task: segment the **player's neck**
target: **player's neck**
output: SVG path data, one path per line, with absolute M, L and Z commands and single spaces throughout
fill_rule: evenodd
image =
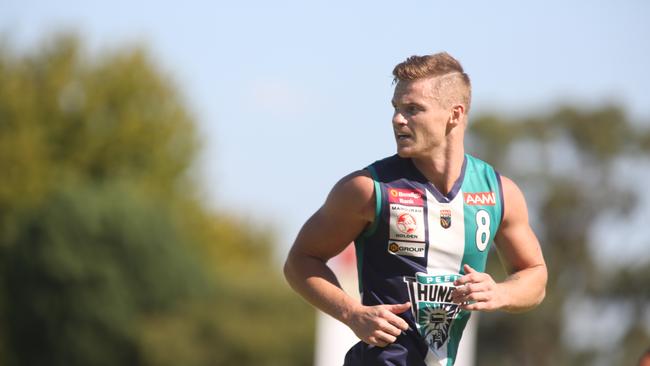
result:
M 446 195 L 450 192 L 454 184 L 460 176 L 464 160 L 464 148 L 462 144 L 453 144 L 440 151 L 433 153 L 429 156 L 421 158 L 413 158 L 412 161 L 417 168 L 424 176 L 430 182 L 436 187 L 438 191 Z

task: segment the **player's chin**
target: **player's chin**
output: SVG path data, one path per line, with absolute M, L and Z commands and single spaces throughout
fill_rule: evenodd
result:
M 414 149 L 413 149 L 409 147 L 401 147 L 398 143 L 397 150 L 397 154 L 402 158 L 412 158 L 414 155 Z

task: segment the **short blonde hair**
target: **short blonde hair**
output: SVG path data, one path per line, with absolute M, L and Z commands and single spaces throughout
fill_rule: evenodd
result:
M 411 56 L 396 66 L 393 70 L 394 82 L 411 81 L 428 78 L 434 78 L 435 82 L 432 87 L 433 97 L 444 107 L 448 107 L 454 104 L 459 103 L 464 105 L 466 113 L 469 111 L 471 100 L 471 82 L 469 77 L 464 71 L 460 63 L 453 57 L 445 52 L 422 56 Z

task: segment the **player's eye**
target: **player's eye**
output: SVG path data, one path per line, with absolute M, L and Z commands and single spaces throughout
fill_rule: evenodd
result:
M 410 116 L 411 115 L 418 113 L 420 111 L 418 107 L 414 105 L 410 105 L 405 108 L 406 114 L 407 112 Z

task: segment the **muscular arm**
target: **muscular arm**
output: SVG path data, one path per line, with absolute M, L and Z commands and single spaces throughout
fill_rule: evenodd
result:
M 374 196 L 374 183 L 364 170 L 345 177 L 334 186 L 325 203 L 304 225 L 298 235 L 290 251 L 284 267 L 285 277 L 294 290 L 316 307 L 349 326 L 360 339 L 370 344 L 381 346 L 394 342 L 401 330 L 405 330 L 409 327 L 404 320 L 394 314 L 408 310 L 408 304 L 384 305 L 369 307 L 364 306 L 343 291 L 331 269 L 325 263 L 344 249 L 373 221 L 375 209 Z
M 504 217 L 499 230 L 496 235 L 495 241 L 501 261 L 510 275 L 501 284 L 504 290 L 508 295 L 502 309 L 506 311 L 516 312 L 528 310 L 538 305 L 544 298 L 547 279 L 547 269 L 538 240 L 529 224 L 528 217 L 528 212 L 523 194 L 512 180 L 502 176 L 502 182 L 504 194 Z
M 455 284 L 459 286 L 454 297 L 457 302 L 472 301 L 463 307 L 469 310 L 482 310 L 487 311 L 500 310 L 510 312 L 521 312 L 534 308 L 544 299 L 547 279 L 547 270 L 538 240 L 531 228 L 528 221 L 528 212 L 523 194 L 512 180 L 502 176 L 502 181 L 504 200 L 504 217 L 495 237 L 495 241 L 500 258 L 510 275 L 501 283 L 495 283 L 491 276 L 485 273 L 476 272 L 470 266 L 465 266 L 466 275 L 460 278 Z

